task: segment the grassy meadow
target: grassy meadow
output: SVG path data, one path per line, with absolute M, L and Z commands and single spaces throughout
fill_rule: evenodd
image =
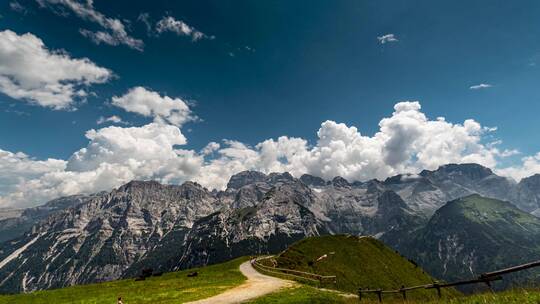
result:
M 116 303 L 117 297 L 122 297 L 124 304 L 136 304 L 147 303 L 158 304 L 181 303 L 206 298 L 220 293 L 242 283 L 246 278 L 239 272 L 239 265 L 248 258 L 240 258 L 231 261 L 206 267 L 175 272 L 165 273 L 159 277 L 151 277 L 143 281 L 136 281 L 132 279 L 121 280 L 95 284 L 81 285 L 53 290 L 39 291 L 25 294 L 9 295 L 0 295 L 0 304 L 97 304 Z M 187 273 L 198 271 L 198 277 L 187 277 Z

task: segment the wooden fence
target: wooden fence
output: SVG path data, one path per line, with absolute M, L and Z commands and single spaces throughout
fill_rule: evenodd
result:
M 252 266 L 258 270 L 264 273 L 276 274 L 281 275 L 295 279 L 299 279 L 308 281 L 314 283 L 336 283 L 336 276 L 325 276 L 317 274 L 306 272 L 289 269 L 283 268 L 272 267 L 261 264 L 260 261 L 272 258 L 272 256 L 267 256 L 269 257 L 253 258 L 251 261 Z
M 540 261 L 536 261 L 529 263 L 520 265 L 499 270 L 482 274 L 475 279 L 466 280 L 447 283 L 435 282 L 431 284 L 420 285 L 407 287 L 403 286 L 399 289 L 390 290 L 374 289 L 363 289 L 359 288 L 358 291 L 359 300 L 361 301 L 364 294 L 371 293 L 377 294 L 379 302 L 383 301 L 382 294 L 401 294 L 403 299 L 407 300 L 407 291 L 422 289 L 435 289 L 439 298 L 441 297 L 441 289 L 451 287 L 471 284 L 484 283 L 491 291 L 491 282 L 495 281 L 502 280 L 502 275 L 540 266 Z

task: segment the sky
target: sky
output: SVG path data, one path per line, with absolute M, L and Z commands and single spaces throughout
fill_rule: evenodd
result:
M 415 173 L 449 163 L 477 162 L 515 180 L 540 172 L 539 76 L 540 50 L 540 4 L 536 1 L 385 1 L 208 1 L 141 1 L 11 0 L 0 3 L 0 207 L 23 207 L 39 205 L 54 197 L 108 190 L 136 178 L 178 184 L 191 179 L 209 188 L 224 189 L 229 176 L 242 170 L 287 171 L 298 177 L 305 172 L 328 179 L 339 175 L 351 180 L 382 179 L 400 173 Z

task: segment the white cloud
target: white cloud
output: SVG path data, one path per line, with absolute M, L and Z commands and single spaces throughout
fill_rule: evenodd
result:
M 69 9 L 80 18 L 97 24 L 109 32 L 100 31 L 94 32 L 84 29 L 80 31 L 82 35 L 89 38 L 94 42 L 98 44 L 103 43 L 115 46 L 122 44 L 137 50 L 142 51 L 144 47 L 144 43 L 142 40 L 131 37 L 127 32 L 124 23 L 118 19 L 107 17 L 103 14 L 95 9 L 93 5 L 93 0 L 80 1 L 70 0 L 35 0 L 43 7 L 50 7 L 56 5 Z
M 373 136 L 364 136 L 354 127 L 332 121 L 323 122 L 317 134 L 318 140 L 315 146 L 310 147 L 305 139 L 282 136 L 276 140 L 271 139 L 264 141 L 253 147 L 234 141 L 226 141 L 224 146 L 217 151 L 220 156 L 205 164 L 200 171 L 200 175 L 194 178 L 206 186 L 220 188 L 224 187 L 230 175 L 242 170 L 251 169 L 267 172 L 278 171 L 287 171 L 296 176 L 307 173 L 330 179 L 338 175 L 351 180 L 366 180 L 374 178 L 382 179 L 400 173 L 416 173 L 423 169 L 435 169 L 442 164 L 475 162 L 490 167 L 496 167 L 498 158 L 507 156 L 507 151 L 501 151 L 493 145 L 482 144 L 483 135 L 492 131 L 473 120 L 467 120 L 462 124 L 454 124 L 447 122 L 441 116 L 436 120 L 429 120 L 421 111 L 419 102 L 402 102 L 395 104 L 393 116 L 382 119 L 379 124 L 380 130 Z
M 521 160 L 521 164 L 499 169 L 496 170 L 496 173 L 506 176 L 512 177 L 514 179 L 519 181 L 523 178 L 536 174 L 540 174 L 540 152 L 535 155 L 523 157 Z
M 79 32 L 85 37 L 89 39 L 96 44 L 99 45 L 102 43 L 107 44 L 113 46 L 117 46 L 122 42 L 109 33 L 102 31 L 98 31 L 94 32 L 89 30 L 84 29 L 80 29 Z
M 200 153 L 203 155 L 210 155 L 219 150 L 221 146 L 219 143 L 215 142 L 210 142 L 202 149 Z
M 471 119 L 458 123 L 447 122 L 442 116 L 432 121 L 422 112 L 419 102 L 397 102 L 391 116 L 382 119 L 379 124 L 379 131 L 372 136 L 362 135 L 356 127 L 332 121 L 323 122 L 317 133 L 318 139 L 312 147 L 305 139 L 283 136 L 276 139 L 269 139 L 252 146 L 233 140 L 224 140 L 222 144 L 211 142 L 199 152 L 177 148 L 186 144 L 186 139 L 177 126 L 167 124 L 165 119 L 138 127 L 124 127 L 112 126 L 86 132 L 88 144 L 74 153 L 67 161 L 59 160 L 36 161 L 23 154 L 16 154 L 4 151 L 0 152 L 0 178 L 4 186 L 0 188 L 0 205 L 34 205 L 58 196 L 79 193 L 87 193 L 110 189 L 133 179 L 153 179 L 165 183 L 180 183 L 187 180 L 194 180 L 210 188 L 224 188 L 230 176 L 240 171 L 250 169 L 268 173 L 287 171 L 296 176 L 307 173 L 330 179 L 338 175 L 353 180 L 381 179 L 400 173 L 416 173 L 424 169 L 435 169 L 442 164 L 475 162 L 496 169 L 499 173 L 517 178 L 540 172 L 540 154 L 524 158 L 522 166 L 498 168 L 498 159 L 516 154 L 514 150 L 498 150 L 499 141 L 484 142 L 490 138 L 487 134 L 494 131 Z M 151 110 L 136 110 L 145 113 L 156 113 Z
M 9 30 L 5 30 L 0 33 L 0 91 L 15 99 L 23 99 L 35 104 L 56 109 L 64 109 L 72 107 L 76 99 L 81 99 L 87 96 L 86 87 L 92 84 L 106 82 L 113 76 L 112 71 L 98 66 L 87 58 L 75 59 L 65 52 L 50 50 L 46 47 L 42 40 L 32 34 L 28 33 L 21 35 Z
M 490 84 L 480 83 L 482 84 L 474 85 L 473 85 L 468 88 L 472 90 L 485 89 L 490 88 L 493 86 Z
M 134 87 L 121 97 L 114 96 L 112 99 L 112 104 L 127 111 L 139 114 L 148 117 L 153 117 L 156 121 L 160 121 L 164 120 L 174 125 L 179 126 L 188 121 L 195 119 L 195 116 L 193 115 L 186 102 L 179 98 L 172 98 L 168 96 L 162 96 L 158 93 L 147 89 L 143 87 Z
M 191 37 L 192 41 L 197 41 L 205 38 L 208 39 L 214 39 L 214 36 L 208 36 L 192 27 L 180 20 L 176 20 L 176 19 L 170 16 L 166 16 L 159 20 L 156 25 L 156 29 L 157 33 L 162 33 L 168 31 L 175 33 L 180 36 L 186 36 Z
M 128 123 L 122 120 L 122 118 L 116 115 L 113 115 L 108 117 L 100 116 L 96 122 L 99 125 L 106 123 L 127 124 L 129 124 Z
M 43 161 L 35 160 L 23 153 L 13 153 L 0 149 L 0 206 L 8 205 L 25 206 L 43 202 L 42 198 L 48 199 L 52 196 L 47 196 L 47 189 L 38 189 L 42 192 L 37 196 L 33 197 L 34 201 L 29 202 L 25 201 L 26 197 L 24 193 L 25 189 L 20 187 L 32 180 L 34 184 L 42 178 L 45 174 L 49 174 L 55 172 L 64 172 L 66 165 L 66 161 L 54 159 L 49 159 Z M 32 188 L 27 189 L 31 190 Z
M 94 170 L 100 167 L 101 163 L 120 164 L 130 167 L 140 167 L 146 165 L 145 162 L 152 163 L 155 158 L 162 161 L 154 165 L 161 166 L 165 165 L 163 160 L 171 159 L 175 157 L 174 146 L 186 144 L 186 139 L 177 127 L 169 125 L 157 123 L 151 123 L 140 127 L 128 127 L 128 128 L 113 126 L 108 127 L 97 130 L 92 129 L 86 132 L 86 136 L 90 141 L 87 147 L 81 149 L 72 155 L 67 164 L 67 170 L 80 172 Z M 148 170 L 150 176 L 153 170 Z
M 398 41 L 397 37 L 393 34 L 384 34 L 386 35 L 378 36 L 377 38 L 381 44 L 383 44 L 391 42 L 396 42 Z
M 28 13 L 28 10 L 21 4 L 17 1 L 11 1 L 9 4 L 10 9 L 14 11 L 22 14 L 25 15 Z
M 142 22 L 145 26 L 148 34 L 151 34 L 152 30 L 152 26 L 150 21 L 150 17 L 149 13 L 141 13 L 136 20 Z
M 16 154 L 0 150 L 0 197 L 0 206 L 32 206 L 60 196 L 108 190 L 134 179 L 155 180 L 165 183 L 179 183 L 195 176 L 202 165 L 203 158 L 192 151 L 182 150 L 175 147 L 186 144 L 186 139 L 177 127 L 158 123 L 152 123 L 143 126 L 127 128 L 112 126 L 96 130 L 87 130 L 88 145 L 73 154 L 68 161 L 58 160 L 35 161 L 22 154 Z
M 276 171 L 288 171 L 297 176 L 303 173 L 309 173 L 329 179 L 338 175 L 351 180 L 365 180 L 373 178 L 383 178 L 400 173 L 415 173 L 425 168 L 434 169 L 443 164 L 450 163 L 476 162 L 491 167 L 496 166 L 496 158 L 500 154 L 499 150 L 481 144 L 482 135 L 489 131 L 473 120 L 468 120 L 461 124 L 452 124 L 441 119 L 433 121 L 428 119 L 420 110 L 420 104 L 416 102 L 403 102 L 396 104 L 393 116 L 380 120 L 380 131 L 373 136 L 364 136 L 355 128 L 331 121 L 323 122 L 318 132 L 318 140 L 316 145 L 310 148 L 305 140 L 298 138 L 281 137 L 276 140 L 267 140 L 252 148 L 235 142 L 217 152 L 222 155 L 207 167 L 200 172 L 218 170 L 219 174 L 211 174 L 213 178 L 207 182 L 221 188 L 227 180 L 218 176 L 229 176 L 223 170 L 235 171 L 239 168 L 260 170 L 265 172 Z

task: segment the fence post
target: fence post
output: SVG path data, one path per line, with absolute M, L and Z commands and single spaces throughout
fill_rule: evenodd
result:
M 399 290 L 388 290 L 384 291 L 381 289 L 369 289 L 369 286 L 364 290 L 361 288 L 357 289 L 360 302 L 364 293 L 376 293 L 379 299 L 379 303 L 383 302 L 382 297 L 382 293 L 401 293 L 404 301 L 406 301 L 406 291 L 422 288 L 425 289 L 436 289 L 438 298 L 441 299 L 442 295 L 441 288 L 472 284 L 483 283 L 487 285 L 491 292 L 494 292 L 492 288 L 492 281 L 502 280 L 502 275 L 540 266 L 540 260 L 538 261 L 529 263 L 491 272 L 482 274 L 475 279 L 453 282 L 449 283 L 445 282 L 441 283 L 435 280 L 432 284 L 421 285 L 408 287 L 406 289 L 403 284 Z M 333 280 L 336 280 L 335 275 Z
M 438 282 L 434 283 L 433 282 L 433 287 L 437 290 L 437 294 L 439 299 L 441 298 L 441 288 Z
M 405 287 L 406 286 L 402 285 L 400 291 L 402 294 L 403 300 L 406 301 L 406 292 Z
M 492 294 L 493 292 L 494 294 L 494 292 L 491 285 L 491 282 L 488 278 L 485 282 L 485 283 Z

